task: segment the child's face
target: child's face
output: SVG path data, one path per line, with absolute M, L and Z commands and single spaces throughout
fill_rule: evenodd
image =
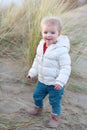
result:
M 59 34 L 57 26 L 53 25 L 49 25 L 43 24 L 42 28 L 41 26 L 42 31 L 41 29 L 42 33 L 42 36 L 46 43 L 50 45 L 51 44 L 53 44 L 57 42 L 57 37 L 58 39 Z

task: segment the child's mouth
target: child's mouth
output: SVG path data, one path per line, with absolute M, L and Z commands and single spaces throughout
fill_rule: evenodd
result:
M 53 39 L 45 39 L 49 41 Z

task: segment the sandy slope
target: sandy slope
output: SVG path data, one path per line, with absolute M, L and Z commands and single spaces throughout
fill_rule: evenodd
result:
M 0 130 L 52 130 L 50 129 L 45 127 L 45 124 L 48 119 L 49 121 L 50 113 L 51 109 L 48 103 L 48 100 L 45 99 L 45 107 L 43 112 L 41 116 L 35 117 L 29 116 L 28 111 L 32 106 L 33 105 L 32 94 L 34 88 L 35 82 L 33 82 L 27 83 L 25 79 L 23 80 L 22 81 L 21 77 L 23 70 L 23 66 L 20 64 L 10 59 L 0 59 Z M 66 89 L 65 92 L 63 99 L 63 112 L 60 126 L 59 127 L 57 130 L 87 130 L 87 95 L 85 94 L 77 93 L 77 92 Z

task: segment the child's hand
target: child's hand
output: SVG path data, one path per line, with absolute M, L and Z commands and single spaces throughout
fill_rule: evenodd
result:
M 32 78 L 28 75 L 26 76 L 27 80 L 30 80 Z
M 54 89 L 57 90 L 61 90 L 62 88 L 63 87 L 57 84 L 53 85 L 55 86 Z

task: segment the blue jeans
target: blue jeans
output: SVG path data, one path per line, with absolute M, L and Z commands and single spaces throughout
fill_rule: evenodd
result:
M 43 108 L 43 100 L 49 93 L 49 102 L 52 107 L 52 113 L 55 114 L 60 115 L 61 113 L 61 106 L 62 96 L 64 92 L 64 87 L 60 90 L 55 90 L 53 85 L 51 85 L 49 86 L 44 84 L 40 82 L 38 82 L 35 89 L 33 94 L 34 102 L 35 105 L 41 108 Z

